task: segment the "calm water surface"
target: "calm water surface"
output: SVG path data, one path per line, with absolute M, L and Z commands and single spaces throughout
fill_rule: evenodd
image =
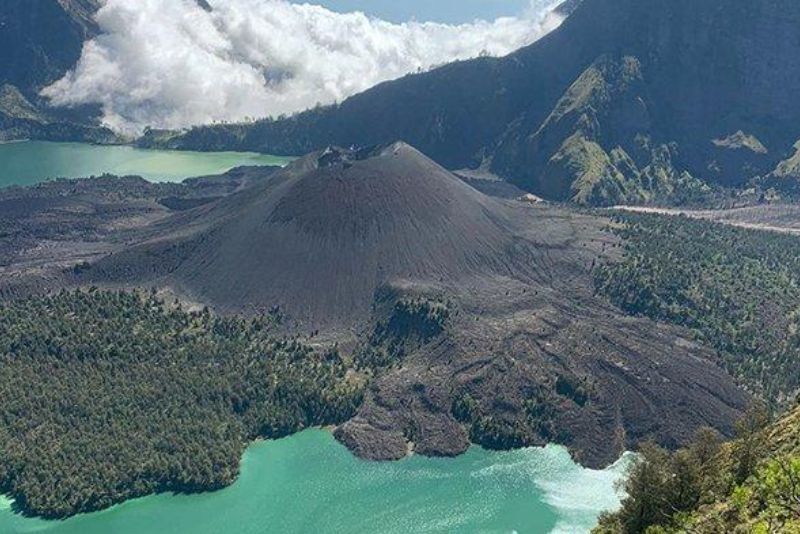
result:
M 40 532 L 52 534 L 169 534 L 366 533 L 455 532 L 510 533 L 584 533 L 593 526 L 599 513 L 619 505 L 613 484 L 621 477 L 630 456 L 605 471 L 586 470 L 573 463 L 564 448 L 529 449 L 498 453 L 475 448 L 457 459 L 429 459 L 416 456 L 396 463 L 374 463 L 357 460 L 326 431 L 310 430 L 283 440 L 255 443 L 244 455 L 240 480 L 228 489 L 201 495 L 157 495 L 134 500 L 102 512 L 79 516 L 58 523 L 15 516 L 7 499 L 0 507 L 0 533 L 16 534 Z
M 0 187 L 12 185 L 29 185 L 59 177 L 85 177 L 107 173 L 119 175 L 138 175 L 153 181 L 180 181 L 188 177 L 221 174 L 234 167 L 245 165 L 284 165 L 293 159 L 253 153 L 223 152 L 201 153 L 197 152 L 146 150 L 125 146 L 100 146 L 78 143 L 61 143 L 30 141 L 0 144 Z

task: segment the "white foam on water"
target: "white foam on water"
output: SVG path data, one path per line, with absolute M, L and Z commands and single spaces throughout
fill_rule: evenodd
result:
M 508 461 L 489 466 L 473 474 L 479 477 L 489 477 L 500 476 L 513 481 L 516 477 L 521 483 L 532 481 L 542 492 L 542 500 L 554 510 L 559 519 L 552 534 L 574 534 L 591 531 L 601 513 L 618 509 L 622 496 L 617 487 L 619 482 L 624 479 L 631 463 L 635 458 L 635 454 L 627 453 L 614 464 L 603 471 L 584 468 L 574 462 L 565 447 L 551 445 L 542 449 L 532 448 L 506 453 L 511 455 Z
M 10 510 L 9 509 L 13 506 L 14 500 L 4 495 L 0 495 L 0 511 Z
M 624 479 L 635 456 L 631 453 L 627 453 L 606 470 L 591 470 L 575 465 L 574 469 L 565 469 L 557 477 L 549 476 L 537 480 L 537 485 L 544 491 L 544 501 L 555 509 L 560 518 L 552 534 L 573 534 L 590 531 L 601 513 L 618 509 L 623 496 L 617 484 Z M 562 449 L 563 454 L 569 454 Z

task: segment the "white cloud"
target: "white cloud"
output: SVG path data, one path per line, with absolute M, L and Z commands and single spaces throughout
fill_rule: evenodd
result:
M 74 70 L 42 92 L 58 107 L 100 102 L 107 125 L 121 132 L 138 133 L 146 126 L 176 128 L 217 121 L 234 121 L 293 112 L 341 100 L 380 82 L 454 60 L 474 57 L 481 54 L 504 55 L 539 38 L 562 22 L 551 10 L 558 0 L 533 0 L 529 11 L 519 16 L 459 25 L 413 22 L 394 24 L 359 13 L 338 14 L 316 5 L 290 3 L 284 0 L 210 0 L 212 12 L 201 9 L 194 0 L 106 0 L 96 17 L 103 33 L 85 44 L 82 56 Z

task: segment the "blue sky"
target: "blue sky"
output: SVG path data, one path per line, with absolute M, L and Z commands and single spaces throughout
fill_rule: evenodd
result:
M 413 19 L 424 21 L 428 20 L 454 23 L 471 21 L 477 18 L 488 19 L 493 19 L 500 16 L 509 16 L 519 14 L 529 4 L 529 0 L 304 0 L 310 3 L 319 3 L 335 11 L 344 12 L 357 10 L 362 11 L 374 16 L 397 22 Z

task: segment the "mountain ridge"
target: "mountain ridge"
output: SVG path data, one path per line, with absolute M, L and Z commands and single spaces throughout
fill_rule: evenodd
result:
M 482 58 L 454 63 L 426 73 L 409 76 L 379 85 L 336 106 L 311 110 L 286 119 L 265 120 L 252 125 L 226 125 L 196 128 L 175 136 L 141 139 L 142 146 L 219 150 L 229 148 L 300 154 L 329 144 L 362 146 L 404 138 L 447 168 L 456 169 L 489 163 L 494 172 L 536 194 L 551 192 L 550 199 L 609 205 L 627 201 L 648 202 L 655 198 L 681 199 L 693 180 L 712 185 L 741 186 L 753 178 L 769 173 L 780 161 L 790 156 L 800 134 L 796 125 L 800 116 L 800 44 L 800 8 L 790 0 L 719 3 L 710 1 L 620 0 L 583 0 L 559 28 L 533 44 L 503 58 Z M 555 148 L 536 157 L 530 140 L 577 81 L 605 58 L 624 64 L 634 60 L 639 64 L 636 84 L 617 77 L 609 80 L 606 105 L 620 109 L 624 115 L 586 117 L 599 129 L 586 139 L 601 148 L 591 164 L 619 158 L 623 163 L 609 166 L 602 179 L 580 185 L 580 173 L 566 173 L 545 187 L 550 161 L 577 129 L 567 130 L 562 138 L 550 140 Z M 739 131 L 758 140 L 768 152 L 716 145 L 713 141 L 729 137 Z M 595 183 L 606 182 L 597 192 Z
M 101 6 L 100 0 L 9 0 L 0 5 L 0 63 L 3 67 L 0 71 L 0 140 L 36 139 L 56 141 L 77 141 L 97 143 L 114 143 L 120 140 L 110 129 L 101 126 L 97 120 L 98 110 L 93 106 L 84 106 L 74 109 L 52 108 L 46 98 L 40 95 L 41 90 L 59 79 L 79 61 L 85 41 L 97 35 L 99 28 L 94 20 L 94 15 Z

